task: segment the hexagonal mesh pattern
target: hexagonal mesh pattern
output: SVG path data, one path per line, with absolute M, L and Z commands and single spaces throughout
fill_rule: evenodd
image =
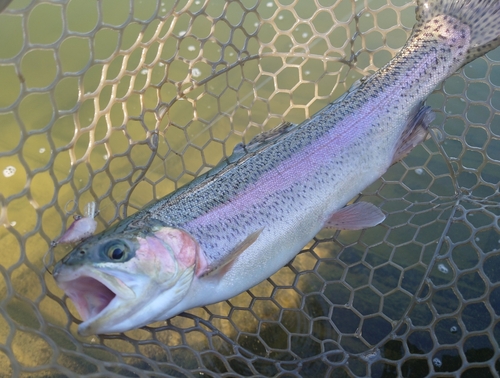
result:
M 382 225 L 362 231 L 322 231 L 293 261 L 263 283 L 228 301 L 197 309 L 168 320 L 123 334 L 84 338 L 77 336 L 78 313 L 44 269 L 43 257 L 51 245 L 89 201 L 97 202 L 99 230 L 185 184 L 229 155 L 234 145 L 286 120 L 298 124 L 342 94 L 353 81 L 380 68 L 403 46 L 414 22 L 414 4 L 406 0 L 224 1 L 15 0 L 0 16 L 0 120 L 3 132 L 0 141 L 0 256 L 0 376 L 249 376 L 422 377 L 427 375 L 491 377 L 499 373 L 500 311 L 499 189 L 500 169 L 500 49 L 470 64 L 439 87 L 427 102 L 437 111 L 433 136 L 361 195 L 388 214 Z M 48 254 L 47 263 L 61 258 L 68 250 L 60 246 Z

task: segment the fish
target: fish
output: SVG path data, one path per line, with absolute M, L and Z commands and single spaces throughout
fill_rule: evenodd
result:
M 385 214 L 374 205 L 366 202 L 349 203 L 356 196 L 385 173 L 390 166 L 404 157 L 416 146 L 427 138 L 428 128 L 434 117 L 432 110 L 423 103 L 437 85 L 465 64 L 500 45 L 500 0 L 417 0 L 416 15 L 417 20 L 410 37 L 399 53 L 381 69 L 356 84 L 345 94 L 299 125 L 286 123 L 253 139 L 250 143 L 237 145 L 231 155 L 205 174 L 100 233 L 86 238 L 55 265 L 53 276 L 57 284 L 73 302 L 82 319 L 77 332 L 82 335 L 123 332 L 172 317 L 189 309 L 229 299 L 263 281 L 289 262 L 323 227 L 352 230 L 375 226 L 384 220 Z

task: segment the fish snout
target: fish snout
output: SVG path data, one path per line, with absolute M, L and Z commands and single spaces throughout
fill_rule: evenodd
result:
M 87 250 L 84 248 L 76 248 L 76 249 L 72 251 L 69 253 L 58 262 L 55 266 L 54 271 L 54 275 L 57 274 L 58 270 L 64 265 L 71 266 L 79 265 L 83 263 L 87 256 Z

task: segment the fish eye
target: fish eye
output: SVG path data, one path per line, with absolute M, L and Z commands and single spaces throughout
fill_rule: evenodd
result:
M 120 242 L 116 243 L 112 243 L 107 249 L 107 256 L 112 260 L 122 260 L 126 255 L 127 250 L 127 246 Z
M 124 250 L 122 248 L 118 247 L 117 247 L 112 250 L 112 252 L 110 249 L 110 257 L 113 259 L 117 260 L 122 258 L 124 254 Z

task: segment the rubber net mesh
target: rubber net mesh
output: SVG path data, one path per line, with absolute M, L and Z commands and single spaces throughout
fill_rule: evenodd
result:
M 499 228 L 500 130 L 500 49 L 467 65 L 430 96 L 428 103 L 437 111 L 432 136 L 361 195 L 388 214 L 380 226 L 361 231 L 321 231 L 292 262 L 268 279 L 240 296 L 123 334 L 89 337 L 77 336 L 79 315 L 44 267 L 63 257 L 69 247 L 49 248 L 88 202 L 97 202 L 99 230 L 178 188 L 228 156 L 235 145 L 285 121 L 300 123 L 346 91 L 354 81 L 380 68 L 403 46 L 414 22 L 414 3 L 406 0 L 226 1 L 16 0 L 0 15 L 0 257 L 0 376 L 42 377 L 71 376 L 320 376 L 351 377 L 495 376 L 500 371 L 500 232 Z

